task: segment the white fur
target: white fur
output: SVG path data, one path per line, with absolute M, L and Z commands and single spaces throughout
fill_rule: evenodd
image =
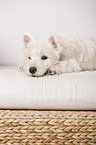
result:
M 36 42 L 32 40 L 31 35 L 25 33 L 24 38 L 28 37 L 27 42 L 29 43 L 25 43 L 25 38 L 24 41 L 24 48 L 26 51 L 26 58 L 23 64 L 23 68 L 27 74 L 28 75 L 32 76 L 32 74 L 30 74 L 29 69 L 31 67 L 36 67 L 37 69 L 36 73 L 33 75 L 38 76 L 39 76 L 43 75 L 49 68 L 52 72 L 56 72 L 57 74 L 73 72 L 78 72 L 84 70 L 91 70 L 96 69 L 96 39 L 89 38 L 83 39 L 79 39 L 67 37 L 59 36 L 53 37 L 48 40 L 50 41 L 46 41 L 42 42 L 43 41 Z M 48 57 L 48 59 L 47 60 L 43 60 L 40 58 L 44 55 Z M 31 57 L 31 60 L 28 59 L 28 57 Z

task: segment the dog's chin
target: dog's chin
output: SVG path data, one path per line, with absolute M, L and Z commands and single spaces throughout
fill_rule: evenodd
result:
M 41 77 L 46 75 L 44 74 L 40 75 L 33 75 L 30 77 Z
M 56 73 L 57 72 L 53 72 L 49 69 L 47 69 L 46 72 L 40 75 L 32 75 L 32 77 L 42 77 L 46 75 L 55 75 Z
M 32 77 L 40 77 L 44 76 L 48 74 L 48 70 L 46 70 L 46 72 L 42 74 L 38 75 L 37 74 L 33 74 Z

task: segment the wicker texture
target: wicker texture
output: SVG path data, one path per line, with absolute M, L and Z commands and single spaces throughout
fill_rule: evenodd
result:
M 0 145 L 6 144 L 11 145 L 9 144 L 24 145 L 28 145 L 32 144 L 33 145 L 37 144 L 40 145 L 44 145 L 48 144 L 51 145 L 61 145 L 66 144 L 71 145 L 75 144 L 78 145 L 96 144 L 96 112 L 94 111 L 34 111 L 30 110 L 24 111 L 17 110 L 19 111 L 11 110 L 0 110 Z

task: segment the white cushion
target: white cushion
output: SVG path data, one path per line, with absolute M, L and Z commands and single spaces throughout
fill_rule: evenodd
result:
M 9 108 L 10 109 L 43 109 L 65 109 L 69 110 L 73 109 L 80 110 L 95 110 L 96 108 L 96 71 L 88 71 L 76 73 L 63 74 L 59 75 L 50 76 L 38 77 L 39 78 L 34 77 L 30 77 L 26 76 L 23 72 L 20 72 L 17 68 L 11 67 L 13 68 L 5 67 L 0 67 L 0 108 L 2 109 L 6 108 L 5 109 Z

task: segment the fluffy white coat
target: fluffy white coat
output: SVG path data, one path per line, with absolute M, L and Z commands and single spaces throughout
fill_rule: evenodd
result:
M 24 48 L 26 51 L 26 56 L 25 60 L 21 66 L 28 76 L 41 76 L 46 73 L 47 70 L 50 70 L 51 74 L 54 74 L 56 71 L 56 74 L 69 73 L 74 72 L 78 72 L 84 70 L 91 70 L 96 69 L 96 39 L 94 38 L 90 38 L 80 39 L 68 37 L 60 36 L 51 36 L 48 41 L 44 41 L 44 42 L 41 41 L 37 42 L 33 40 L 30 34 L 25 34 L 24 37 Z M 36 68 L 36 72 L 34 74 L 29 72 L 29 70 L 31 67 L 35 67 Z M 46 56 L 47 58 L 45 61 L 44 59 L 43 61 L 42 56 Z

